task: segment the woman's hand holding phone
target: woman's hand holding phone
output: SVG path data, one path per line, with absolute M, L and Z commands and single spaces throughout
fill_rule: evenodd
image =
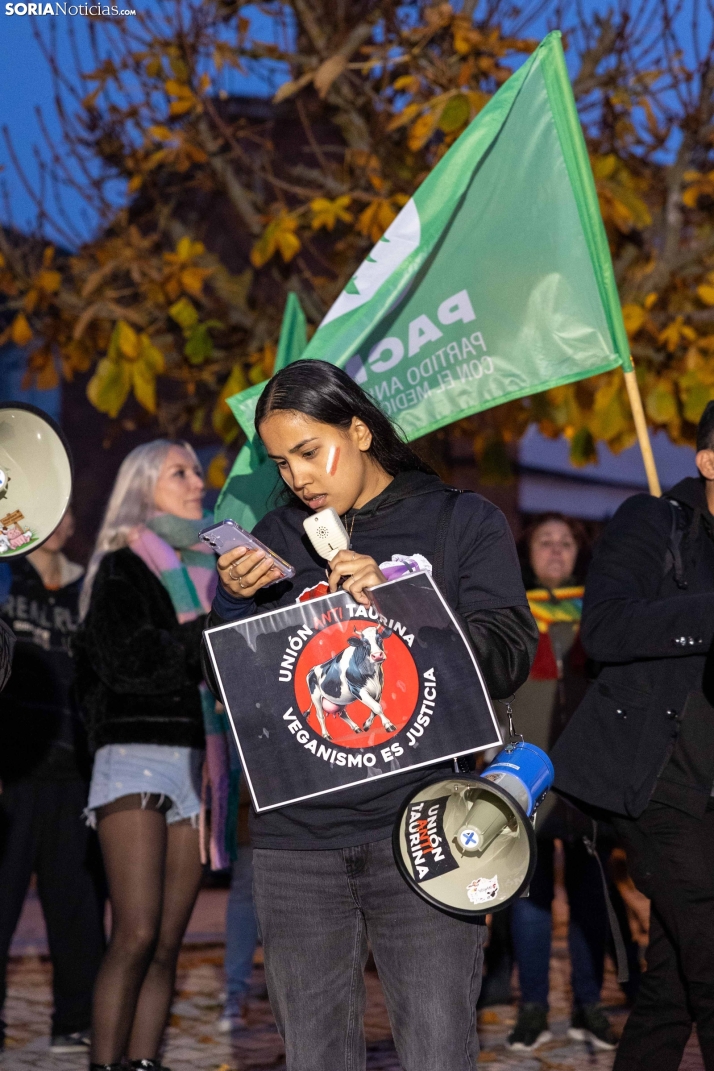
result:
M 218 558 L 217 565 L 219 576 L 224 587 L 233 595 L 240 598 L 250 599 L 262 588 L 280 579 L 283 574 L 273 563 L 273 559 L 263 550 L 250 550 L 246 547 L 237 547 Z
M 370 606 L 370 598 L 365 590 L 386 582 L 386 579 L 375 560 L 367 555 L 361 555 L 349 550 L 341 550 L 329 562 L 330 573 L 329 578 L 330 591 L 334 592 L 341 586 L 342 590 L 347 591 L 359 603 L 366 606 Z

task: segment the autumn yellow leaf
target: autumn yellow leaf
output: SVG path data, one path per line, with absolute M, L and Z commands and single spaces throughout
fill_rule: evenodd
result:
M 59 377 L 54 359 L 50 353 L 48 358 L 44 363 L 41 368 L 38 368 L 35 374 L 35 381 L 36 385 L 39 390 L 54 390 L 59 384 Z
M 680 377 L 678 383 L 679 392 L 683 404 L 682 408 L 684 419 L 695 425 L 698 422 L 707 404 L 714 396 L 714 387 L 711 381 L 712 377 L 707 374 L 707 368 L 699 357 L 699 367 L 691 369 Z
M 156 375 L 151 366 L 138 359 L 132 366 L 132 383 L 135 398 L 143 408 L 152 414 L 156 412 Z
M 652 291 L 646 295 L 643 303 L 645 309 L 649 311 L 655 304 L 658 298 L 657 292 Z
M 699 198 L 703 196 L 710 197 L 714 197 L 714 169 L 707 174 L 704 174 L 697 171 L 686 171 L 683 177 L 685 181 L 691 183 L 682 195 L 682 202 L 688 207 L 694 209 L 698 207 Z
M 182 297 L 168 309 L 170 315 L 174 320 L 184 331 L 188 331 L 198 323 L 199 316 L 197 310 L 189 299 L 185 297 Z
M 173 79 L 170 79 L 165 82 L 164 88 L 168 94 L 182 98 L 188 98 L 193 99 L 193 93 L 189 86 L 186 85 Z
M 31 287 L 26 293 L 23 299 L 22 306 L 25 313 L 31 315 L 34 311 L 40 298 L 40 291 L 35 287 Z
M 179 116 L 185 114 L 193 108 L 194 104 L 193 98 L 190 100 L 186 99 L 180 99 L 182 100 L 171 101 L 169 108 L 169 114 L 173 116 Z
M 53 270 L 45 269 L 38 274 L 33 281 L 35 285 L 46 294 L 52 294 L 58 292 L 62 279 L 60 272 Z
M 119 320 L 116 325 L 116 344 L 122 356 L 131 361 L 136 360 L 139 355 L 139 336 L 133 327 L 124 320 Z
M 203 243 L 199 241 L 193 241 L 190 236 L 185 235 L 177 242 L 174 253 L 168 252 L 163 255 L 164 260 L 168 263 L 183 265 L 188 264 L 195 257 L 203 255 L 206 251 Z
M 427 111 L 419 116 L 410 128 L 407 143 L 410 150 L 415 152 L 422 148 L 430 138 L 436 128 L 440 118 L 443 107 L 441 102 L 435 106 L 432 104 Z
M 592 416 L 590 422 L 591 431 L 596 438 L 611 442 L 623 434 L 631 420 L 631 415 L 628 404 L 624 397 L 622 378 L 614 374 L 605 377 L 595 393 Z
M 248 379 L 253 385 L 268 379 L 272 375 L 277 351 L 277 347 L 272 342 L 267 342 L 262 349 L 253 353 L 249 357 L 250 367 L 248 371 Z
M 658 341 L 666 346 L 667 350 L 671 353 L 675 351 L 681 341 L 686 341 L 691 342 L 695 341 L 697 336 L 695 331 L 690 327 L 684 323 L 684 319 L 680 314 L 658 334 Z
M 212 427 L 227 445 L 238 436 L 239 426 L 236 419 L 227 403 L 228 398 L 248 388 L 250 384 L 243 367 L 240 363 L 236 361 L 222 389 L 212 414 Z
M 24 312 L 18 313 L 13 321 L 10 332 L 10 336 L 13 342 L 19 346 L 25 346 L 30 342 L 33 336 L 33 332 L 27 319 Z
M 130 367 L 127 362 L 120 360 L 116 361 L 107 357 L 100 359 L 94 374 L 88 383 L 86 391 L 88 399 L 96 409 L 107 414 L 114 420 L 126 401 L 132 386 L 133 377 Z
M 697 286 L 696 291 L 701 301 L 708 306 L 714 306 L 714 284 L 710 283 Z
M 471 26 L 471 20 L 463 17 L 456 17 L 453 22 L 452 30 L 453 34 L 453 43 L 455 52 L 461 55 L 466 55 L 479 45 L 483 43 L 483 35 L 476 29 Z
M 672 382 L 660 378 L 647 393 L 645 399 L 645 408 L 648 416 L 655 423 L 663 425 L 670 423 L 678 417 L 677 404 Z
M 357 224 L 357 230 L 369 238 L 376 243 L 397 215 L 397 206 L 406 202 L 407 198 L 402 199 L 397 195 L 391 198 L 375 198 L 359 216 Z
M 160 374 L 165 371 L 165 360 L 163 352 L 153 343 L 148 333 L 142 332 L 139 342 L 139 361 L 156 375 Z
M 602 156 L 591 156 L 591 165 L 594 177 L 596 181 L 609 178 L 612 176 L 617 166 L 617 157 L 613 153 Z
M 401 75 L 392 84 L 392 88 L 397 91 L 413 93 L 418 90 L 420 83 L 420 79 L 414 75 Z
M 470 121 L 471 115 L 470 103 L 466 94 L 458 92 L 448 100 L 441 113 L 438 124 L 439 129 L 448 134 L 461 129 Z
M 227 477 L 228 458 L 224 451 L 220 449 L 213 457 L 209 463 L 206 472 L 206 483 L 210 488 L 220 490 L 223 486 Z
M 270 221 L 251 251 L 250 258 L 254 267 L 259 268 L 265 265 L 278 250 L 286 264 L 297 254 L 301 247 L 301 243 L 295 232 L 299 221 L 292 215 L 284 212 Z
M 350 224 L 353 220 L 352 214 L 347 210 L 351 202 L 351 197 L 347 194 L 332 200 L 325 198 L 316 198 L 309 204 L 313 214 L 311 222 L 312 229 L 317 230 L 324 227 L 332 231 L 338 219 Z
M 31 389 L 33 385 L 42 390 L 51 390 L 57 387 L 59 379 L 51 345 L 45 344 L 34 350 L 29 358 L 26 370 L 22 378 L 21 384 L 22 390 Z
M 570 446 L 569 455 L 571 463 L 576 467 L 583 467 L 589 464 L 595 464 L 599 461 L 596 446 L 591 432 L 586 426 L 582 426 L 574 432 L 570 442 Z
M 418 103 L 409 103 L 404 109 L 393 116 L 387 126 L 387 131 L 393 131 L 411 122 L 419 113 L 422 109 L 423 105 Z
M 160 141 L 171 141 L 175 136 L 169 128 L 164 125 L 153 125 L 148 128 L 148 134 L 153 138 Z
M 180 278 L 183 289 L 194 296 L 199 297 L 202 292 L 204 280 L 212 274 L 212 269 L 206 269 L 195 266 L 191 266 L 181 271 Z
M 632 303 L 627 303 L 622 308 L 623 319 L 628 336 L 632 337 L 640 330 L 646 318 L 645 310 L 639 305 Z

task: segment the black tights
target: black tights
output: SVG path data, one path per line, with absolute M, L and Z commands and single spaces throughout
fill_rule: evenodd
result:
M 112 935 L 94 987 L 91 1062 L 116 1064 L 126 1056 L 129 1060 L 156 1059 L 172 1001 L 178 952 L 199 890 L 202 871 L 199 854 L 198 832 L 188 820 L 167 825 L 164 814 L 152 809 L 122 810 L 99 817 L 98 830 L 108 882 L 112 913 Z

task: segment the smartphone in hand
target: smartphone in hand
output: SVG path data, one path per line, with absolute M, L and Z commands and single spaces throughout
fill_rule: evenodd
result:
M 271 583 L 277 583 L 283 580 L 292 578 L 295 574 L 295 569 L 253 535 L 244 529 L 230 518 L 222 522 L 213 525 L 200 532 L 199 537 L 209 545 L 219 557 L 231 550 L 241 547 L 245 547 L 250 551 L 260 550 L 266 553 L 271 559 L 274 566 L 280 571 L 281 576 Z

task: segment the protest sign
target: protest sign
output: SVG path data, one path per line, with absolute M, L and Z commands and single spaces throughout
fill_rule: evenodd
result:
M 499 731 L 478 664 L 459 623 L 427 572 L 413 574 L 372 589 L 375 606 L 366 609 L 342 591 L 206 631 L 205 637 L 256 810 L 263 811 L 499 744 Z

